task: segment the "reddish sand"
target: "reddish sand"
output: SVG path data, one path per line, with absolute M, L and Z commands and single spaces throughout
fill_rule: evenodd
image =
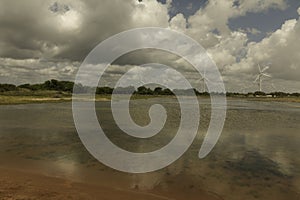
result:
M 86 170 L 78 171 L 78 177 L 66 174 L 67 173 L 54 169 L 52 162 L 36 161 L 18 158 L 9 158 L 6 156 L 0 156 L 0 200 L 34 200 L 47 199 L 56 200 L 69 199 L 88 200 L 92 199 L 99 200 L 134 200 L 136 199 L 141 200 L 182 199 L 186 200 L 190 199 L 205 200 L 215 200 L 222 199 L 215 195 L 201 190 L 186 192 L 180 190 L 180 188 L 174 188 L 170 191 L 151 190 L 145 191 L 128 187 L 128 182 L 129 180 L 117 173 L 107 172 L 99 172 L 91 170 Z M 81 181 L 77 178 L 81 176 Z M 44 167 L 48 165 L 48 169 Z

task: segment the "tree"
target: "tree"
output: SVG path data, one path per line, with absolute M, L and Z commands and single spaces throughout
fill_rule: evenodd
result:
M 254 91 L 254 96 L 265 96 L 267 94 L 261 91 L 256 91 L 255 93 Z
M 156 87 L 154 90 L 154 94 L 157 95 L 161 95 L 162 93 L 162 88 L 160 87 Z
M 96 94 L 112 94 L 113 90 L 112 88 L 108 87 L 97 87 L 96 92 Z
M 13 91 L 17 90 L 17 87 L 15 85 L 11 84 L 0 84 L 0 92 Z
M 169 89 L 167 88 L 163 90 L 162 93 L 164 95 L 174 95 L 172 91 Z

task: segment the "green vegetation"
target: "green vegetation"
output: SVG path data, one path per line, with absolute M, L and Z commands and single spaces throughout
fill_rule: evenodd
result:
M 233 92 L 228 92 L 227 91 L 226 96 L 231 97 L 300 97 L 300 93 L 291 93 L 279 92 L 275 92 L 267 93 L 259 91 L 255 91 L 257 92 L 250 92 L 246 94 L 237 93 Z
M 174 96 L 174 94 L 185 95 L 190 95 L 195 94 L 198 96 L 209 97 L 209 92 L 200 92 L 195 89 L 185 89 L 187 90 L 179 89 L 171 90 L 167 88 L 157 87 L 153 89 L 142 86 L 136 89 L 132 86 L 128 87 L 119 87 L 114 89 L 109 87 L 101 87 L 93 88 L 79 84 L 77 85 L 70 81 L 60 81 L 53 79 L 39 84 L 23 84 L 18 86 L 11 84 L 0 84 L 0 104 L 14 104 L 25 103 L 48 102 L 53 102 L 70 101 L 73 93 L 85 93 L 91 91 L 96 91 L 96 100 L 105 100 L 110 99 L 112 93 L 123 94 L 133 94 L 133 99 L 157 97 L 158 96 Z M 300 102 L 300 93 L 291 93 L 277 92 L 267 93 L 256 91 L 258 92 L 244 94 L 227 92 L 226 97 L 233 97 L 246 98 L 250 100 L 264 100 L 289 101 Z
M 64 95 L 68 95 L 70 96 L 73 92 L 78 93 L 85 93 L 94 89 L 90 87 L 81 85 L 82 84 L 74 85 L 74 82 L 66 81 L 60 81 L 53 79 L 40 84 L 24 84 L 17 86 L 10 84 L 0 84 L 0 95 L 27 96 L 39 96 L 39 94 L 48 96 L 54 93 L 50 91 L 55 91 L 56 94 Z M 158 87 L 153 90 L 144 86 L 138 87 L 136 91 L 134 87 L 130 86 L 131 87 L 120 87 L 115 89 L 115 92 L 119 94 L 130 94 L 132 93 L 138 95 L 174 95 L 173 91 L 167 88 L 164 89 L 160 87 Z M 96 87 L 96 94 L 101 95 L 111 95 L 114 89 L 109 87 Z M 195 92 L 198 95 L 202 94 L 203 95 L 210 95 L 207 93 L 200 93 L 195 89 L 193 90 L 176 90 L 176 93 L 181 94 L 191 94 L 191 92 Z
M 34 84 L 32 85 L 28 84 L 24 84 L 17 87 L 16 87 L 17 89 L 20 88 L 28 89 L 33 91 L 42 90 L 53 90 L 57 91 L 72 92 L 74 85 L 74 83 L 69 81 L 60 81 L 53 79 L 51 80 L 45 81 L 44 83 L 40 84 Z

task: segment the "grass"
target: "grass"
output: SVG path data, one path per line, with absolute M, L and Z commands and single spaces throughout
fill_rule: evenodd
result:
M 35 103 L 55 102 L 59 102 L 70 101 L 71 99 L 71 95 L 70 93 L 54 91 L 7 91 L 9 92 L 4 92 L 0 93 L 0 105 L 20 104 Z
M 6 96 L 0 95 L 0 105 L 20 104 L 37 103 L 55 102 L 60 102 L 71 101 L 71 97 L 63 97 L 59 98 L 57 97 L 53 97 L 29 96 Z
M 41 103 L 48 103 L 63 102 L 67 102 L 72 100 L 72 95 L 71 93 L 55 91 L 10 91 L 6 92 L 1 92 L 0 95 L 0 105 L 9 105 L 20 104 Z M 163 97 L 162 96 L 156 95 L 132 95 L 131 98 L 132 100 L 141 99 L 148 99 L 152 98 Z M 95 98 L 96 101 L 107 101 L 111 99 L 111 95 L 96 95 Z M 169 96 L 164 96 L 165 97 L 171 97 Z
M 72 95 L 71 93 L 55 91 L 49 91 L 18 91 L 0 92 L 0 105 L 22 104 L 37 103 L 46 103 L 63 102 L 72 101 Z M 264 101 L 268 102 L 272 101 L 283 102 L 295 102 L 300 103 L 300 97 L 274 97 L 276 98 L 268 97 L 226 97 L 229 99 L 244 99 L 254 101 Z M 132 100 L 141 99 L 147 99 L 160 97 L 161 98 L 175 98 L 175 96 L 148 95 L 132 95 L 131 98 Z M 111 95 L 96 95 L 96 101 L 107 101 L 111 99 Z M 205 97 L 199 97 L 202 98 L 209 98 L 209 96 Z

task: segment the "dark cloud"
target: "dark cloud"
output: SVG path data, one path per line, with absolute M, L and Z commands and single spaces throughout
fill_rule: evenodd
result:
M 69 2 L 70 6 L 66 4 L 58 3 L 50 4 L 52 1 L 36 1 L 30 0 L 17 2 L 7 1 L 1 1 L 0 6 L 3 10 L 0 15 L 0 25 L 1 49 L 0 56 L 14 58 L 23 58 L 41 57 L 68 58 L 74 60 L 80 60 L 99 42 L 115 32 L 122 30 L 119 24 L 125 24 L 129 20 L 125 17 L 130 15 L 125 13 L 127 9 L 123 11 L 123 17 L 117 13 L 122 11 L 121 7 L 118 11 L 118 6 L 124 7 L 121 1 L 110 0 L 109 6 L 95 6 L 95 1 L 89 1 L 89 4 L 84 4 L 81 2 L 75 3 Z M 101 2 L 105 5 L 105 0 Z M 113 18 L 111 23 L 109 18 Z M 116 13 L 112 12 L 114 9 Z
M 49 10 L 50 10 L 55 13 L 64 14 L 70 10 L 70 7 L 68 5 L 59 3 L 57 2 L 53 3 L 49 8 Z

